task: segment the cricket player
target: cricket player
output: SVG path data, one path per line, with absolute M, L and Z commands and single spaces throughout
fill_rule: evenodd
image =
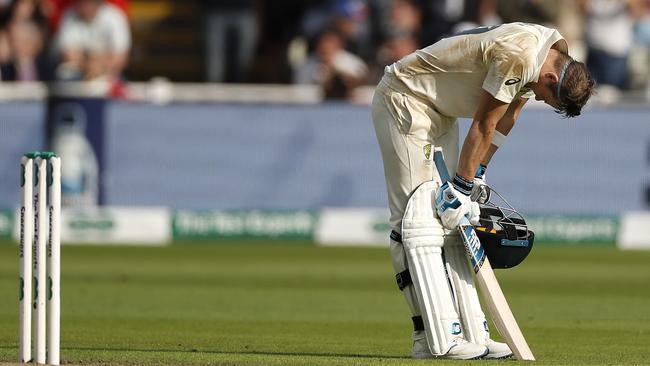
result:
M 419 50 L 386 67 L 384 75 L 376 89 L 372 104 L 372 118 L 383 159 L 392 227 L 390 249 L 398 285 L 404 294 L 411 312 L 414 326 L 412 357 L 462 359 L 511 357 L 512 353 L 506 344 L 491 339 L 462 243 L 456 229 L 463 215 L 476 225 L 480 212 L 477 201 L 486 200 L 484 174 L 492 156 L 513 127 L 526 101 L 532 97 L 549 105 L 566 118 L 578 116 L 592 93 L 594 82 L 583 63 L 573 60 L 568 54 L 568 44 L 557 30 L 534 24 L 510 23 L 462 32 Z M 455 175 L 451 183 L 441 182 L 433 159 L 433 148 L 441 148 L 450 173 Z M 460 151 L 457 120 L 459 118 L 474 118 Z

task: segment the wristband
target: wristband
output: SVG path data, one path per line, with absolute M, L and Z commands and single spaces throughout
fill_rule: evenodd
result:
M 471 194 L 474 185 L 473 181 L 468 181 L 462 177 L 457 174 L 456 174 L 452 182 L 453 185 L 456 190 L 465 195 L 468 196 Z
M 493 138 L 491 144 L 496 146 L 497 148 L 500 147 L 505 140 L 506 139 L 506 135 L 505 135 L 500 132 L 496 130 L 495 129 L 493 136 Z
M 478 167 L 476 172 L 475 175 L 476 178 L 483 178 L 487 169 L 487 166 L 483 164 L 480 164 Z

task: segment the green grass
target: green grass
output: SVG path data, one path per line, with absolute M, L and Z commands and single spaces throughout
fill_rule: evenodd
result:
M 454 361 L 414 361 L 407 358 L 410 350 L 410 321 L 406 306 L 394 283 L 387 249 L 324 248 L 291 244 L 260 245 L 239 242 L 226 245 L 186 245 L 161 248 L 67 246 L 63 248 L 62 341 L 62 361 L 67 364 L 142 365 L 384 365 L 462 364 Z M 540 365 L 577 364 L 646 364 L 650 358 L 650 252 L 620 252 L 612 248 L 545 246 L 538 245 L 527 261 L 519 268 L 497 272 L 501 285 Z M 3 243 L 0 249 L 0 362 L 15 362 L 17 357 L 18 273 L 17 247 Z M 515 361 L 481 361 L 469 363 L 510 363 Z

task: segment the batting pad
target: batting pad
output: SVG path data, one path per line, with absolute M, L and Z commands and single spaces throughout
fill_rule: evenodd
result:
M 409 199 L 402 223 L 402 238 L 412 280 L 425 327 L 425 332 L 428 345 L 433 355 L 445 355 L 458 338 L 463 336 L 459 316 L 455 308 L 452 294 L 442 257 L 442 248 L 444 241 L 444 230 L 435 212 L 435 194 L 440 184 L 433 181 L 423 183 L 417 188 Z
M 477 291 L 474 282 L 472 271 L 468 262 L 466 251 L 459 235 L 451 235 L 445 238 L 444 251 L 444 256 L 446 263 L 449 277 L 456 296 L 458 310 L 462 319 L 463 329 L 467 340 L 473 343 L 481 345 L 486 345 L 489 338 L 489 330 L 486 319 L 481 307 Z

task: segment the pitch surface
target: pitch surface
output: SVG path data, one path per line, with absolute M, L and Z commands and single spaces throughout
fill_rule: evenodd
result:
M 139 365 L 423 365 L 409 359 L 410 319 L 402 298 L 394 283 L 387 249 L 369 248 L 323 248 L 294 243 L 230 243 L 196 245 L 189 243 L 164 248 L 64 246 L 62 264 L 62 362 L 66 364 Z M 650 363 L 650 252 L 621 252 L 611 248 L 537 245 L 528 260 L 518 268 L 497 272 L 501 285 L 537 359 L 536 365 L 581 364 L 643 364 Z M 3 241 L 0 250 L 0 364 L 15 362 L 18 352 L 17 246 Z M 435 360 L 436 364 L 463 364 L 458 362 Z

